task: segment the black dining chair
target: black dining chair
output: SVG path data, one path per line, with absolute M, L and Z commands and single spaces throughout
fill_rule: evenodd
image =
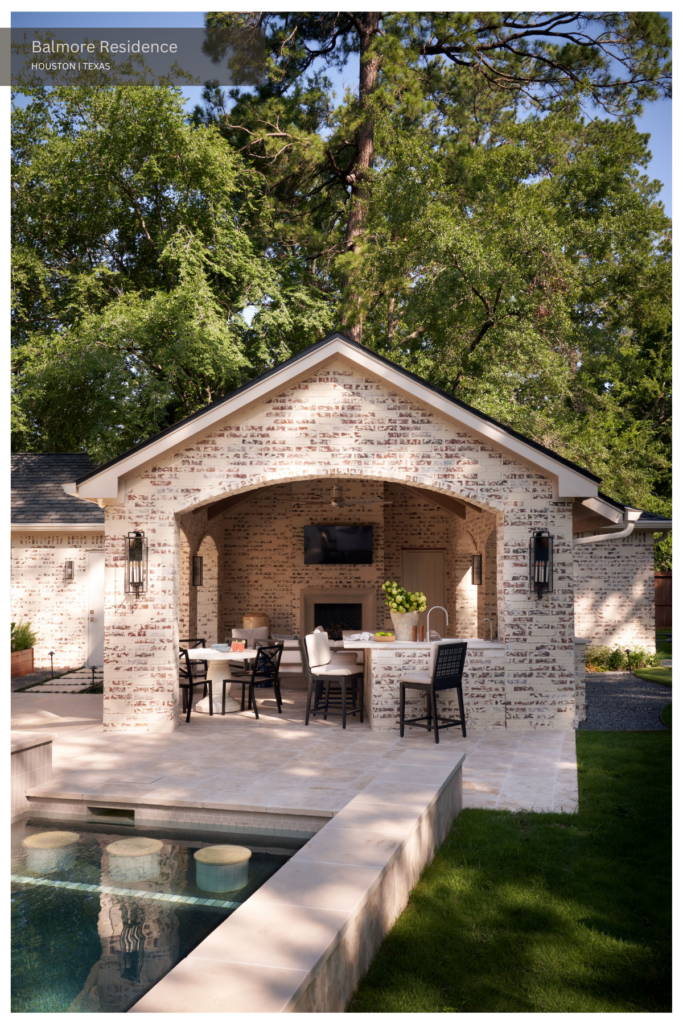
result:
M 208 661 L 204 660 L 193 661 L 193 678 L 206 680 L 208 673 Z M 179 646 L 185 646 L 189 649 L 206 648 L 206 638 L 191 638 L 189 639 L 179 639 Z M 204 696 L 206 696 L 206 685 L 204 691 Z
M 204 686 L 204 696 L 208 685 L 209 697 L 209 714 L 213 715 L 212 681 L 205 678 L 196 679 L 193 673 L 193 661 L 189 660 L 188 648 L 179 648 L 179 686 L 182 692 L 183 698 L 182 710 L 187 712 L 186 717 L 186 723 L 190 721 L 195 686 Z
M 267 643 L 263 641 L 257 641 L 256 655 L 251 672 L 248 678 L 243 675 L 231 681 L 242 683 L 241 711 L 245 711 L 245 687 L 248 687 L 248 702 L 247 709 L 251 711 L 252 705 L 257 720 L 259 715 L 254 688 L 258 683 L 273 687 L 279 715 L 282 714 L 282 703 L 279 674 L 279 669 L 284 643 L 281 641 L 277 643 Z M 222 714 L 225 714 L 226 685 L 231 680 L 223 680 L 223 697 Z
M 439 744 L 439 729 L 460 726 L 464 738 L 466 734 L 465 714 L 462 690 L 462 680 L 467 649 L 467 642 L 441 643 L 436 645 L 436 655 L 433 659 L 432 671 L 408 673 L 399 680 L 400 688 L 400 736 L 404 737 L 404 725 L 414 725 L 431 731 L 433 719 L 435 738 L 435 743 Z M 460 714 L 460 719 L 439 718 L 437 705 L 437 692 L 456 688 Z M 427 698 L 427 715 L 411 719 L 405 719 L 405 689 L 412 689 L 424 692 Z
M 328 714 L 342 714 L 342 726 L 345 730 L 347 714 L 353 716 L 358 713 L 363 724 L 363 707 L 364 669 L 359 666 L 330 659 L 323 664 L 312 666 L 307 645 L 307 637 L 301 637 L 299 641 L 303 673 L 307 686 L 307 696 L 305 725 L 309 724 L 314 686 L 317 690 L 313 715 L 321 709 L 318 688 L 322 686 L 322 707 L 324 720 L 328 719 Z M 339 692 L 340 702 L 339 710 L 336 700 L 330 707 L 331 688 L 334 700 L 335 691 Z M 319 643 L 319 635 L 310 634 L 315 643 Z

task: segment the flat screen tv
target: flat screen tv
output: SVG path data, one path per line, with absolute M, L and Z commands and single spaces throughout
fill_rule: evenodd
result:
M 371 564 L 373 547 L 373 527 L 369 525 L 312 525 L 304 527 L 304 561 L 306 565 L 319 564 Z

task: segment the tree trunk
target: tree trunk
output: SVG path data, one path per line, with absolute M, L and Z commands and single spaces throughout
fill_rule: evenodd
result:
M 351 203 L 346 235 L 346 251 L 355 250 L 357 239 L 362 235 L 367 217 L 367 206 L 369 198 L 367 184 L 367 171 L 372 167 L 374 154 L 374 120 L 366 117 L 356 134 L 357 156 L 351 178 Z M 380 57 L 364 59 L 379 28 L 380 12 L 368 12 L 356 15 L 356 23 L 360 44 L 359 106 L 362 113 L 366 108 L 368 98 L 377 85 L 380 63 Z M 359 316 L 357 322 L 352 326 L 347 327 L 347 333 L 354 340 L 362 344 L 362 322 Z M 350 310 L 360 302 L 360 297 L 353 294 L 348 279 L 344 283 L 347 290 Z

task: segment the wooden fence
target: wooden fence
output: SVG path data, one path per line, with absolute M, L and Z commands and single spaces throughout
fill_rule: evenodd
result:
M 659 571 L 655 573 L 655 625 L 657 629 L 662 628 L 672 628 L 672 571 Z

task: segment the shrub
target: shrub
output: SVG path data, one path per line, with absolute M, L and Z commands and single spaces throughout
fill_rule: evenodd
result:
M 11 625 L 11 651 L 14 652 L 22 651 L 34 647 L 38 639 L 37 634 L 32 630 L 30 622 L 21 622 L 17 624 L 13 622 Z
M 409 592 L 397 583 L 386 581 L 382 587 L 385 593 L 386 603 L 392 612 L 408 612 L 417 611 L 422 612 L 426 610 L 426 598 L 423 592 Z
M 596 647 L 586 647 L 586 667 L 588 671 L 622 671 L 628 669 L 628 658 L 625 647 L 618 645 L 611 648 L 606 646 Z M 660 653 L 651 653 L 640 647 L 629 648 L 631 668 L 635 669 L 658 666 L 661 660 Z

